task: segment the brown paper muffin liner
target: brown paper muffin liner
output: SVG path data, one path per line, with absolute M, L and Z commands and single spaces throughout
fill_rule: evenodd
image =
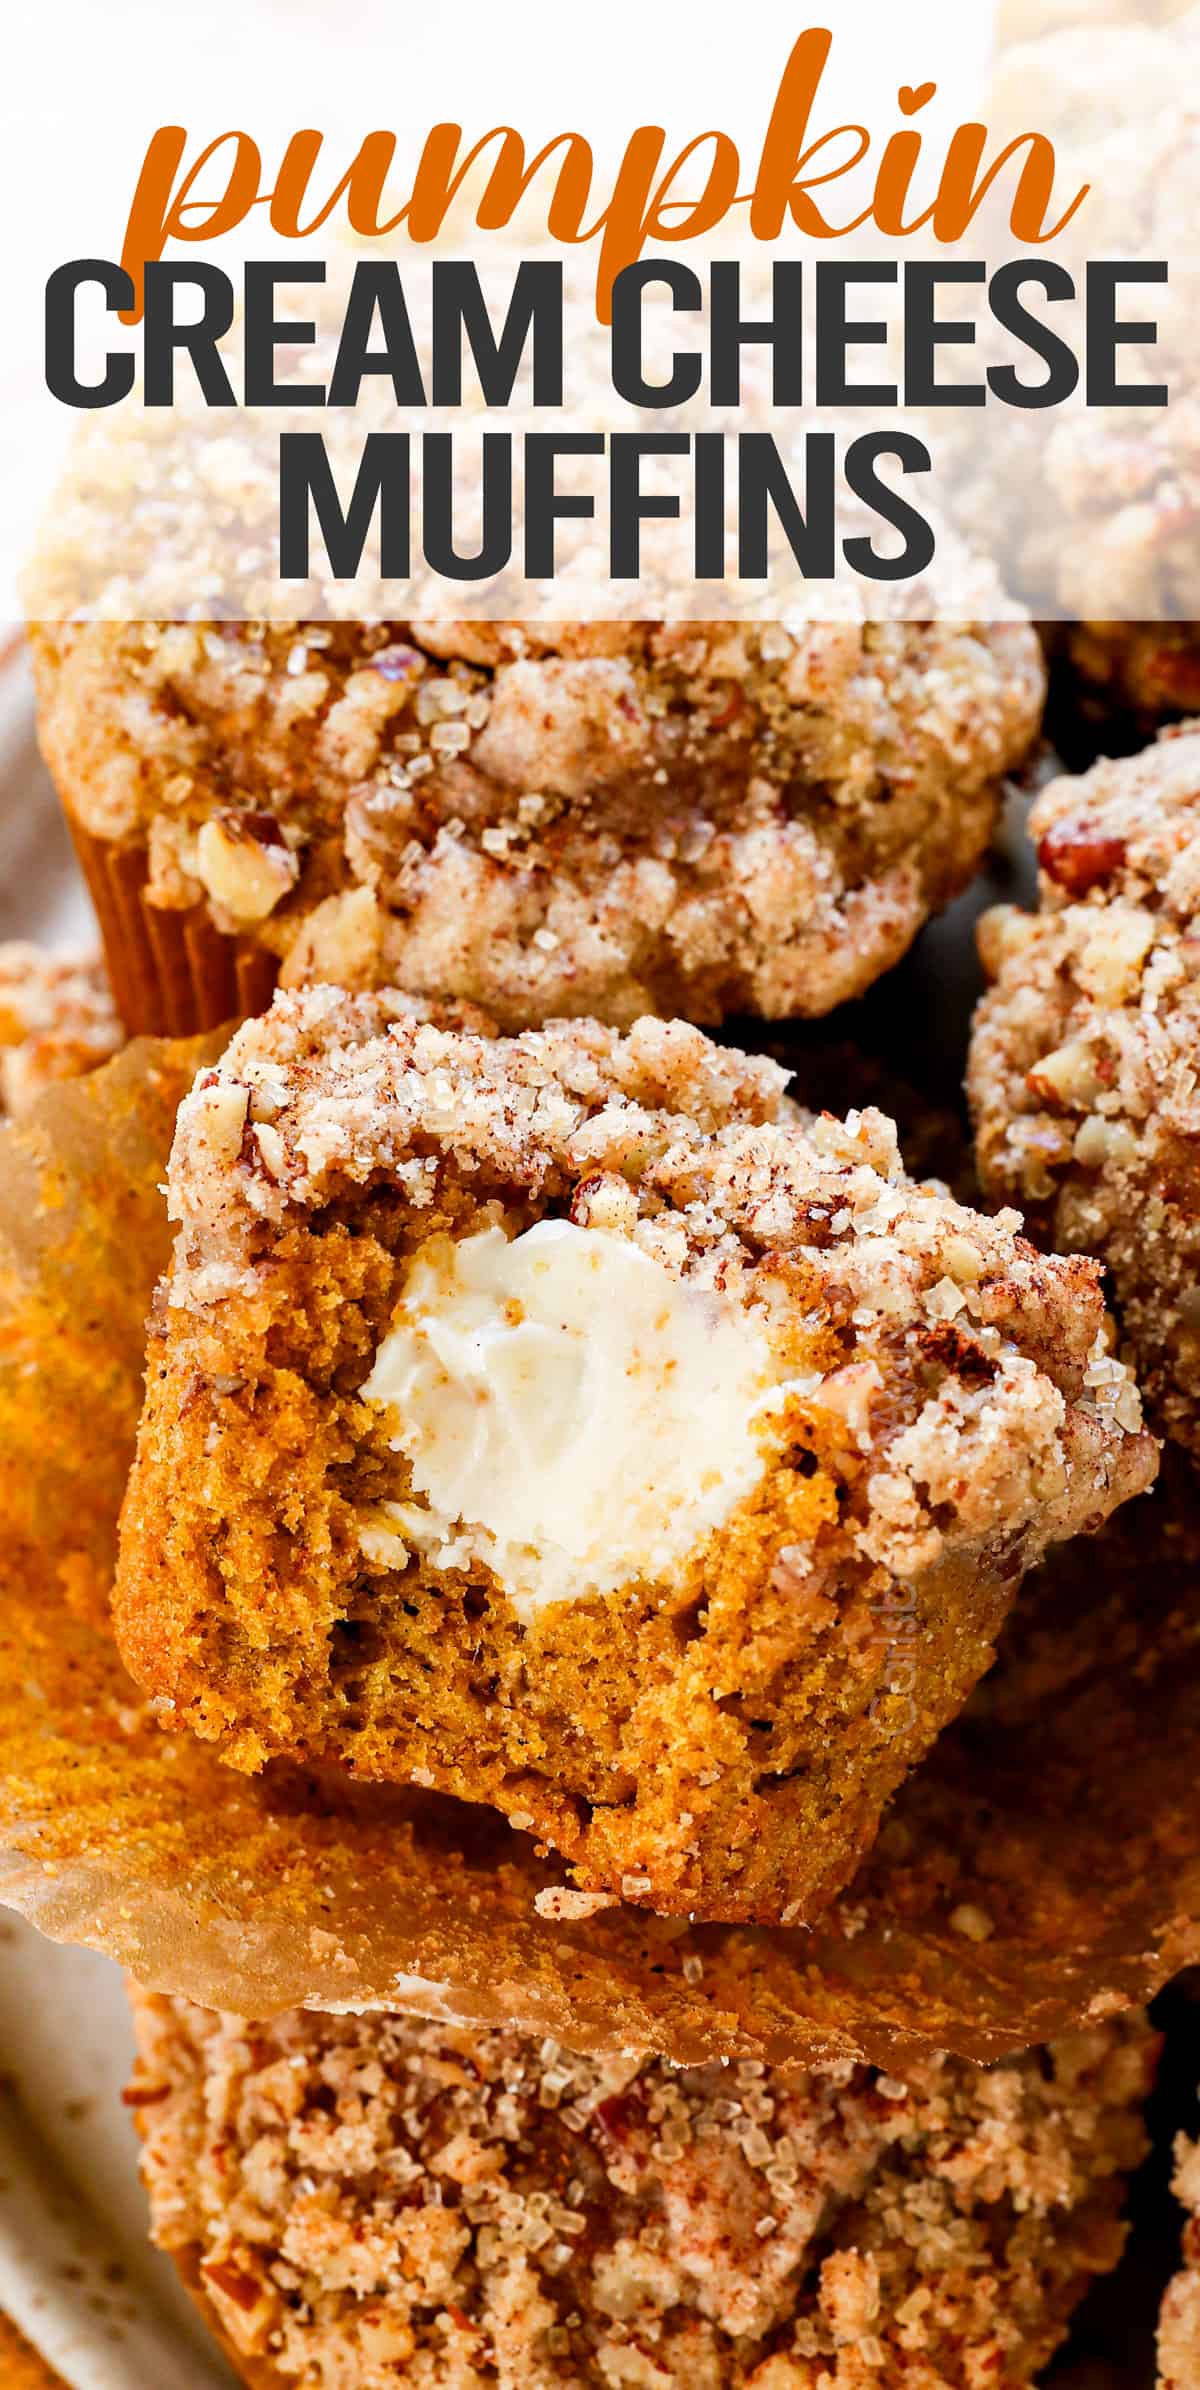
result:
M 9 2318 L 0 2311 L 0 2382 L 5 2390 L 68 2390 L 61 2377 L 53 2371 L 23 2337 Z
M 267 1010 L 279 975 L 277 958 L 248 939 L 220 932 L 203 904 L 173 910 L 150 903 L 148 854 L 144 845 L 123 845 L 100 839 L 81 828 L 68 812 L 69 827 L 98 919 L 106 964 L 118 1010 L 130 1036 L 190 1037 L 232 1020 Z
M 1200 1951 L 1200 1504 L 1180 1472 L 1028 1584 L 995 1672 L 898 1798 L 856 1883 L 813 1932 L 691 1926 L 622 1907 L 558 1916 L 561 1871 L 497 1817 L 424 1792 L 362 1787 L 277 1768 L 246 1780 L 158 1720 L 122 1671 L 106 1620 L 118 1514 L 139 1409 L 145 1313 L 169 1244 L 161 1187 L 177 1102 L 208 1046 L 136 1045 L 88 1080 L 51 1089 L 24 1121 L 0 1132 L 0 1896 L 50 1934 L 108 1951 L 148 1987 L 255 2016 L 295 2007 L 403 2009 L 548 2034 L 579 2050 L 658 2052 L 688 2064 L 724 2054 L 823 2064 L 862 2057 L 901 2070 L 907 2053 L 935 2048 L 981 2061 L 1059 2037 L 1086 2020 L 1144 2000 Z

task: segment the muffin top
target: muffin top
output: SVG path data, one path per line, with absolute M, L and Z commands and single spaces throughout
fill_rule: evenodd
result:
M 406 1211 L 411 1249 L 440 1226 L 445 1184 L 470 1191 L 455 1227 L 489 1225 L 491 1204 L 509 1237 L 549 1214 L 603 1239 L 625 1239 L 671 1281 L 753 1318 L 782 1365 L 808 1373 L 806 1401 L 841 1418 L 868 1462 L 861 1540 L 870 1557 L 904 1574 L 937 1558 L 951 1521 L 955 1539 L 1042 1516 L 1040 1537 L 1091 1509 L 1083 1447 L 1127 1488 L 1146 1482 L 1150 1461 L 1133 1380 L 1107 1349 L 1098 1268 L 1086 1260 L 1043 1260 L 1019 1235 L 1015 1214 L 985 1218 L 905 1176 L 892 1123 L 870 1109 L 845 1121 L 794 1114 L 780 1065 L 718 1046 L 684 1024 L 642 1020 L 625 1038 L 594 1023 L 564 1023 L 508 1040 L 423 1023 L 397 998 L 356 999 L 326 990 L 278 1000 L 269 1016 L 246 1025 L 181 1108 L 170 1174 L 170 1207 L 180 1231 L 164 1299 L 174 1335 L 186 1331 L 199 1358 L 227 1341 L 233 1298 L 252 1320 L 259 1294 L 279 1284 L 272 1249 L 292 1219 L 383 1190 Z
M 1138 2160 L 1152 2044 L 1137 2016 L 988 2071 L 937 2058 L 906 2069 L 906 2081 L 849 2065 L 820 2075 L 747 2063 L 682 2072 L 630 2059 L 603 2066 L 556 2045 L 381 2016 L 360 2020 L 294 2014 L 269 2026 L 139 1997 L 136 2103 L 157 2238 L 179 2254 L 239 2353 L 322 2390 L 347 2380 L 373 2390 L 404 2364 L 415 2382 L 657 2386 L 848 2390 L 879 2373 L 956 2390 L 999 2369 L 1006 2382 L 1026 2383 L 1054 2345 L 1088 2275 L 1116 2261 L 1119 2173 Z
M 822 1014 L 900 957 L 925 918 L 970 878 L 994 821 L 1000 777 L 1023 757 L 1040 721 L 1045 672 L 1028 622 L 991 617 L 991 583 L 952 622 L 796 617 L 785 623 L 490 624 L 40 624 L 35 637 L 42 741 L 74 824 L 90 840 L 140 852 L 151 908 L 203 908 L 222 933 L 251 937 L 282 962 L 284 983 L 400 984 L 430 996 L 470 997 L 513 1028 L 560 1013 L 593 1014 L 626 1023 L 646 1009 L 712 1020 L 733 1009 Z
M 1132 759 L 1102 762 L 1080 778 L 1055 780 L 1039 797 L 1029 820 L 1039 859 L 1041 911 L 1033 916 L 1005 906 L 984 917 L 980 949 L 993 986 L 979 1007 L 968 1076 L 981 1176 L 991 1196 L 1017 1200 L 1046 1241 L 1102 1256 L 1111 1269 L 1120 1317 L 1162 1426 L 1194 1446 L 1200 1385 L 1200 1335 L 1192 1289 L 1200 1241 L 1200 1188 L 1193 1159 L 1200 1130 L 1195 1060 L 1200 1014 L 1196 922 L 1200 907 L 1200 732 L 1184 724 Z

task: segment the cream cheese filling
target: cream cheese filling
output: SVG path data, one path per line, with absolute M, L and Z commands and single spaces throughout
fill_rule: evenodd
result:
M 758 1324 L 724 1297 L 679 1278 L 623 1236 L 548 1219 L 510 1240 L 496 1224 L 460 1240 L 432 1238 L 410 1264 L 400 1304 L 361 1393 L 388 1413 L 389 1441 L 410 1462 L 414 1500 L 388 1504 L 361 1533 L 367 1557 L 396 1565 L 408 1544 L 445 1569 L 483 1560 L 525 1616 L 550 1603 L 614 1591 L 634 1578 L 669 1582 L 701 1540 L 726 1520 L 768 1465 L 769 1424 L 790 1394 L 815 1392 L 821 1375 L 787 1377 Z

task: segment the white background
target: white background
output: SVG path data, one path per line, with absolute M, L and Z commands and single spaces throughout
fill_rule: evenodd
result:
M 663 124 L 673 149 L 714 124 L 733 134 L 752 168 L 790 46 L 811 22 L 830 26 L 836 41 L 822 93 L 832 122 L 882 109 L 890 130 L 897 85 L 936 79 L 940 95 L 921 121 L 933 137 L 939 115 L 950 126 L 980 100 L 991 41 L 992 0 L 835 0 L 799 9 L 771 0 L 694 0 L 685 8 L 651 0 L 505 0 L 461 0 L 432 8 L 401 0 L 209 0 L 201 10 L 170 0 L 28 0 L 6 28 L 0 148 L 5 329 L 0 367 L 0 622 L 18 616 L 17 575 L 74 419 L 47 397 L 41 379 L 42 289 L 52 267 L 73 255 L 118 256 L 137 172 L 152 132 L 163 122 L 186 125 L 196 148 L 231 127 L 252 132 L 268 161 L 299 126 L 320 127 L 343 170 L 365 132 L 383 125 L 416 147 L 432 123 L 458 121 L 471 139 L 498 123 L 512 122 L 532 145 L 566 129 L 585 133 L 601 156 L 615 157 L 637 123 Z M 242 254 L 269 246 L 254 223 Z

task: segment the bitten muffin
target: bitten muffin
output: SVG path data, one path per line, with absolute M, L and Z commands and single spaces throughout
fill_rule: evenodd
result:
M 82 1075 L 111 1057 L 124 1040 L 107 981 L 98 957 L 55 955 L 26 942 L 0 943 L 0 1116 L 20 1114 L 49 1083 Z
M 1200 2147 L 1180 2138 L 1177 2144 L 1173 2190 L 1186 2212 L 1181 2265 L 1165 2296 L 1160 2317 L 1158 2339 L 1158 2390 L 1194 2390 L 1200 2379 Z
M 922 2059 L 901 2080 L 851 2064 L 821 2074 L 749 2063 L 679 2071 L 663 2063 L 586 2061 L 547 2043 L 384 2016 L 353 2020 L 300 2012 L 266 2026 L 135 1994 L 138 2063 L 132 2087 L 156 2240 L 171 2252 L 250 2383 L 327 2390 L 433 2389 L 570 2390 L 961 2390 L 1029 2384 L 1057 2344 L 1090 2277 L 1110 2270 L 1121 2252 L 1123 2180 L 1145 2148 L 1141 2114 L 1157 2045 L 1138 2013 L 988 2070 L 950 2059 Z
M 1045 678 L 1037 639 L 1025 619 L 988 620 L 999 591 L 987 572 L 971 588 L 983 618 L 954 625 L 848 619 L 828 624 L 406 624 L 279 627 L 101 622 L 34 625 L 42 745 L 73 826 L 100 916 L 119 1004 L 130 1029 L 188 1031 L 264 1005 L 279 967 L 285 983 L 402 984 L 417 994 L 478 1002 L 507 1028 L 589 1013 L 622 1025 L 651 1010 L 712 1022 L 737 1009 L 766 1015 L 821 1014 L 868 985 L 902 955 L 926 918 L 964 887 L 987 847 L 1003 775 L 1026 754 L 1040 723 Z
M 169 1178 L 178 1239 L 152 1331 L 139 1450 L 125 1505 L 115 1615 L 125 1659 L 171 1722 L 211 1738 L 243 1770 L 284 1754 L 490 1803 L 565 1855 L 581 1888 L 705 1917 L 800 1920 L 821 1907 L 872 1840 L 884 1802 L 983 1672 L 1021 1576 L 1048 1543 L 1097 1523 L 1155 1472 L 1132 1378 L 1107 1352 L 1097 1265 L 1039 1258 L 1005 1217 L 989 1221 L 905 1177 L 891 1124 L 877 1112 L 803 1119 L 788 1103 L 780 1066 L 717 1047 L 687 1025 L 643 1020 L 627 1036 L 584 1022 L 500 1040 L 414 1021 L 401 1002 L 322 991 L 286 998 L 244 1029 L 182 1107 Z
M 1036 1238 L 1054 1247 L 1098 1255 L 1107 1265 L 1122 1332 L 1141 1363 L 1141 1381 L 1157 1425 L 1196 1455 L 1200 1450 L 1200 1186 L 1197 1072 L 1200 1020 L 1200 728 L 1183 725 L 1134 758 L 1101 762 L 1082 777 L 1057 779 L 1039 797 L 1029 818 L 1040 867 L 1040 912 L 1034 916 L 1003 906 L 984 916 L 979 943 L 991 985 L 975 1017 L 968 1079 L 981 1181 L 991 1198 L 1020 1205 Z

